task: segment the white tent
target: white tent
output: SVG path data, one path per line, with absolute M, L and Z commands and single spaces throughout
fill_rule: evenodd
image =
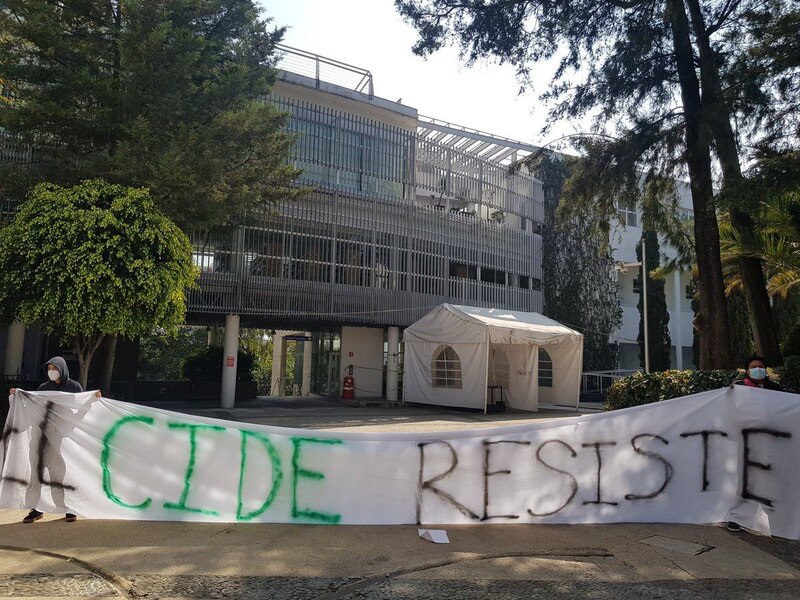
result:
M 409 402 L 486 409 L 487 403 L 498 402 L 501 394 L 507 406 L 529 411 L 537 411 L 540 403 L 571 406 L 577 409 L 582 365 L 583 338 L 581 334 L 537 313 L 442 304 L 406 329 L 403 334 L 405 343 L 403 393 L 404 399 Z

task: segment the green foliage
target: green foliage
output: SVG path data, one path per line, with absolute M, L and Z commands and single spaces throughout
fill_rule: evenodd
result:
M 781 342 L 781 347 L 783 356 L 800 355 L 800 289 L 796 289 L 789 292 L 785 298 L 778 296 L 772 298 L 773 306 L 773 314 L 775 319 Z M 796 340 L 794 343 L 790 342 L 790 338 Z
M 668 325 L 670 317 L 667 309 L 665 293 L 665 283 L 663 279 L 653 279 L 652 274 L 660 265 L 660 250 L 657 235 L 651 231 L 646 231 L 643 235 L 646 251 L 646 264 L 644 268 L 640 267 L 639 272 L 639 281 L 643 282 L 643 269 L 647 275 L 648 326 L 648 347 L 651 371 L 667 371 L 670 366 L 670 354 L 671 342 Z M 644 342 L 644 308 L 643 303 L 644 297 L 643 288 L 640 283 L 640 292 L 637 306 L 640 314 L 639 330 L 638 337 L 640 362 L 641 366 L 645 367 Z M 641 245 L 637 245 L 636 250 L 637 260 L 642 261 Z
M 138 367 L 138 379 L 154 381 L 163 380 L 177 380 L 182 378 L 181 365 L 187 356 L 206 347 L 207 343 L 207 332 L 205 327 L 197 327 L 181 326 L 175 336 L 170 336 L 161 330 L 141 337 Z
M 800 322 L 790 332 L 782 346 L 782 352 L 784 356 L 800 356 Z
M 544 219 L 542 237 L 542 261 L 543 279 L 548 283 L 544 287 L 544 312 L 547 316 L 576 329 L 584 335 L 583 369 L 589 371 L 616 368 L 619 349 L 616 344 L 609 344 L 609 332 L 614 331 L 621 322 L 618 288 L 610 276 L 613 265 L 607 251 L 607 237 L 596 233 L 594 219 L 578 216 L 560 223 L 557 214 L 562 204 L 562 188 L 571 166 L 554 155 L 542 156 L 534 171 L 544 184 Z
M 274 331 L 258 329 L 248 329 L 242 331 L 240 335 L 240 348 L 253 356 L 252 378 L 256 383 L 258 393 L 262 395 L 270 395 L 271 389 L 273 339 Z M 293 365 L 294 356 L 292 352 L 291 359 L 291 365 Z M 289 356 L 286 361 L 289 362 Z
M 729 220 L 723 219 L 720 223 L 721 256 L 729 274 L 728 281 L 729 288 L 734 289 L 741 287 L 741 278 L 736 267 L 740 259 L 744 257 L 758 258 L 762 260 L 767 276 L 767 290 L 770 295 L 785 298 L 800 284 L 800 193 L 795 192 L 783 194 L 765 201 L 760 206 L 755 215 L 754 232 L 744 234 L 731 226 Z
M 146 334 L 158 326 L 171 334 L 183 322 L 185 311 L 185 290 L 193 285 L 198 273 L 192 262 L 190 242 L 177 226 L 157 210 L 148 191 L 114 185 L 92 179 L 69 189 L 50 184 L 41 184 L 35 187 L 11 224 L 0 230 L 0 315 L 6 320 L 17 318 L 26 323 L 41 323 L 44 331 L 69 337 L 99 334 L 121 334 L 131 337 Z
M 792 355 L 784 357 L 784 365 L 780 372 L 780 381 L 785 390 L 791 392 L 800 393 L 800 355 Z
M 271 386 L 272 366 L 271 362 L 267 364 L 260 362 L 256 362 L 253 364 L 252 375 L 253 380 L 256 384 L 257 392 L 260 395 L 271 395 Z
M 734 370 L 711 370 L 707 371 L 693 370 L 671 370 L 647 374 L 639 372 L 615 382 L 609 389 L 606 396 L 605 410 L 613 410 L 646 404 L 720 388 L 727 386 L 738 377 L 738 372 Z
M 271 29 L 253 0 L 183 0 L 179 2 L 130 1 L 123 3 L 92 0 L 57 4 L 46 0 L 8 0 L 0 12 L 0 79 L 12 82 L 16 102 L 0 111 L 0 127 L 37 147 L 37 160 L 29 163 L 0 165 L 0 181 L 9 195 L 19 198 L 36 182 L 47 181 L 68 185 L 98 177 L 120 184 L 149 188 L 160 208 L 183 228 L 222 225 L 239 218 L 248 210 L 303 193 L 292 185 L 299 172 L 287 163 L 295 139 L 283 130 L 288 116 L 265 101 L 274 80 L 275 44 L 281 39 L 284 29 Z
M 211 346 L 197 351 L 185 358 L 182 363 L 181 370 L 183 378 L 196 382 L 221 382 L 222 378 L 224 348 L 220 346 Z M 237 380 L 244 381 L 252 381 L 253 356 L 248 352 L 240 349 L 237 360 Z

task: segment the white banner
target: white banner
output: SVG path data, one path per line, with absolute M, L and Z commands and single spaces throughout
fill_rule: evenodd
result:
M 650 522 L 707 523 L 734 520 L 747 527 L 787 538 L 800 539 L 800 397 L 738 386 L 625 410 L 501 428 L 434 433 L 343 433 L 252 425 L 197 417 L 78 394 L 16 392 L 2 439 L 0 508 L 37 508 L 45 512 L 73 512 L 88 518 L 236 522 L 376 524 L 565 523 Z

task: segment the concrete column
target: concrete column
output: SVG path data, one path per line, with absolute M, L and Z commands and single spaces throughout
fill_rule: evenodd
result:
M 313 348 L 311 339 L 303 342 L 303 352 L 302 375 L 301 396 L 309 396 L 311 392 L 311 389 L 312 352 Z M 307 331 L 305 335 L 310 337 L 310 333 Z
M 285 331 L 277 330 L 273 339 L 273 361 L 272 366 L 270 396 L 284 396 L 284 391 L 285 352 L 285 341 L 284 339 Z
M 673 312 L 674 325 L 673 330 L 673 337 L 672 341 L 675 347 L 675 351 L 676 363 L 674 367 L 679 370 L 683 370 L 682 346 L 683 348 L 682 331 L 682 321 L 681 301 L 682 295 L 681 274 L 679 270 L 673 271 L 673 280 L 674 296 L 673 301 L 674 305 Z
M 240 320 L 238 315 L 226 315 L 225 328 L 223 360 L 222 391 L 221 395 L 223 408 L 233 408 L 235 403 L 236 383 L 236 378 L 238 358 L 239 324 Z
M 387 337 L 387 364 L 386 387 L 386 401 L 395 402 L 398 400 L 399 374 L 399 342 L 400 336 L 399 331 L 399 327 L 389 327 Z
M 208 329 L 207 346 L 209 347 L 214 346 L 218 346 L 220 342 L 219 341 L 219 329 L 215 326 L 210 326 Z
M 8 326 L 7 339 L 3 373 L 7 376 L 18 376 L 21 372 L 22 367 L 25 341 L 26 327 L 23 323 L 16 320 Z

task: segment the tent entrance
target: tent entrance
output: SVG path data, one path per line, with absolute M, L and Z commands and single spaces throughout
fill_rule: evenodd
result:
M 525 344 L 512 344 L 490 343 L 488 355 L 488 375 L 487 404 L 499 400 L 501 396 L 508 407 L 527 411 L 536 411 L 538 406 L 537 374 L 536 347 Z

